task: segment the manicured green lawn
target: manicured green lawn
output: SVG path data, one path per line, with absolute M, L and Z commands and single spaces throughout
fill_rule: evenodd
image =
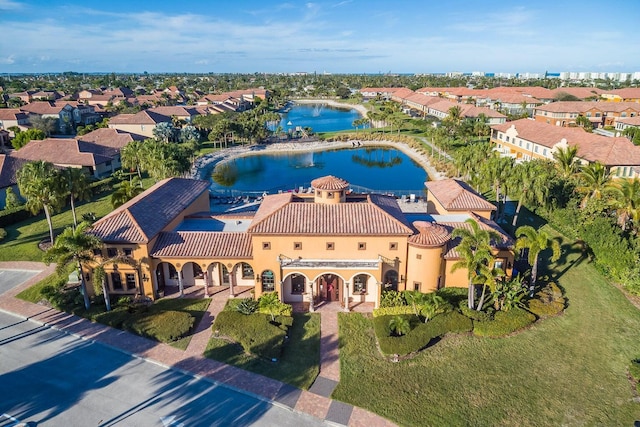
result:
M 529 329 L 508 338 L 487 339 L 470 336 L 450 336 L 413 359 L 394 363 L 384 361 L 376 349 L 371 320 L 359 314 L 340 314 L 340 336 L 341 382 L 333 393 L 334 398 L 369 409 L 402 425 L 420 426 L 429 425 L 631 425 L 640 418 L 640 403 L 634 402 L 634 391 L 627 377 L 627 369 L 631 360 L 640 356 L 640 313 L 619 290 L 607 283 L 588 262 L 579 260 L 580 248 L 564 244 L 565 255 L 554 265 L 552 275 L 566 291 L 568 306 L 564 314 L 535 324 Z
M 281 359 L 275 363 L 267 361 L 245 353 L 240 345 L 218 338 L 212 337 L 205 352 L 206 357 L 281 381 L 302 389 L 309 389 L 319 372 L 320 326 L 320 319 L 319 314 L 303 314 L 293 313 L 294 320 L 293 325 L 289 330 L 290 339 L 285 345 Z

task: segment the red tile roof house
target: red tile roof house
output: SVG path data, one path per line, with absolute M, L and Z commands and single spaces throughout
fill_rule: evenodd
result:
M 99 129 L 76 139 L 64 138 L 51 138 L 31 141 L 19 150 L 13 151 L 10 157 L 27 161 L 46 161 L 60 167 L 72 167 L 84 169 L 88 175 L 98 178 L 108 175 L 121 167 L 120 150 L 130 142 L 134 140 L 144 140 L 143 136 L 131 134 L 114 129 Z
M 0 209 L 5 209 L 6 193 L 7 188 L 11 187 L 16 194 L 19 194 L 16 178 L 16 173 L 26 161 L 21 159 L 14 158 L 11 156 L 4 154 L 0 154 Z
M 22 130 L 27 130 L 29 126 L 28 114 L 19 109 L 14 109 L 4 108 L 0 110 L 0 129 L 9 130 L 10 127 L 16 126 Z M 9 131 L 10 136 L 13 137 L 15 136 L 13 131 Z
M 615 123 L 615 129 L 620 136 L 624 130 L 630 127 L 640 128 L 640 115 L 634 116 L 636 117 L 616 118 Z
M 340 301 L 347 311 L 351 304 L 368 304 L 372 308 L 378 305 L 383 284 L 401 290 L 408 289 L 428 292 L 446 286 L 467 287 L 467 274 L 462 269 L 451 273 L 451 265 L 460 259 L 456 249 L 458 241 L 451 238 L 452 229 L 469 226 L 464 220 L 475 220 L 481 228 L 497 230 L 501 237 L 492 244 L 497 266 L 502 266 L 510 275 L 513 258 L 513 240 L 488 218 L 495 208 L 466 186 L 454 180 L 427 184 L 431 210 L 419 218 L 405 216 L 393 196 L 349 193 L 349 183 L 336 177 L 320 177 L 311 183 L 315 193 L 267 195 L 256 212 L 239 215 L 212 214 L 209 210 L 209 182 L 179 178 L 164 180 L 96 222 L 91 231 L 106 244 L 101 256 L 110 256 L 120 251 L 132 257 L 133 265 L 123 265 L 107 271 L 109 292 L 116 294 L 142 294 L 154 298 L 163 295 L 167 287 L 181 288 L 195 286 L 216 291 L 227 289 L 231 298 L 239 289 L 252 291 L 256 298 L 264 292 L 276 291 L 283 301 L 312 308 L 319 301 Z M 93 272 L 89 269 L 83 273 L 93 277 Z
M 574 128 L 560 127 L 529 119 L 523 119 L 492 126 L 491 143 L 495 144 L 495 149 L 503 155 L 513 157 L 518 161 L 525 161 L 535 158 L 554 160 L 553 154 L 559 148 L 574 146 L 578 147 L 577 157 L 583 164 L 592 163 L 598 161 L 608 169 L 614 178 L 632 178 L 640 176 L 640 146 L 636 146 L 625 137 L 608 137 L 586 132 L 580 128 Z
M 604 126 L 614 125 L 618 118 L 634 117 L 640 115 L 640 103 L 626 102 L 572 101 L 561 101 L 539 106 L 534 109 L 534 119 L 538 121 L 544 122 L 558 126 L 576 126 L 576 117 L 581 116 L 587 117 L 596 128 Z
M 172 123 L 171 117 L 166 115 L 147 110 L 143 110 L 135 114 L 120 114 L 110 119 L 108 124 L 109 128 L 121 130 L 127 132 L 145 136 L 149 139 L 154 137 L 153 131 L 157 124 L 165 122 L 166 123 Z
M 95 123 L 101 120 L 100 114 L 95 113 L 93 106 L 83 104 L 72 101 L 62 101 L 60 102 L 33 102 L 19 108 L 21 111 L 29 113 L 30 116 L 38 116 L 44 118 L 50 117 L 56 119 L 56 127 L 58 132 L 62 134 L 72 134 L 76 125 L 86 125 Z

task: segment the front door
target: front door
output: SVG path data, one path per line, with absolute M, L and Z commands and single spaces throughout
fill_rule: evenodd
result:
M 322 300 L 330 302 L 339 300 L 339 290 L 338 277 L 333 274 L 326 274 L 321 277 L 320 283 L 322 290 L 320 294 Z

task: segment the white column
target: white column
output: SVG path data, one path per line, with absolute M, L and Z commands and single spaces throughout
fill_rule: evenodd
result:
M 344 311 L 349 312 L 349 285 L 350 283 L 345 281 L 344 284 L 344 303 L 345 301 L 344 307 Z
M 314 304 L 313 285 L 313 281 L 308 283 L 309 287 L 310 301 L 309 310 L 310 312 L 314 312 L 315 311 Z
M 182 278 L 182 273 L 180 270 L 178 273 L 178 274 L 179 296 L 182 297 L 184 296 L 184 288 Z
M 209 276 L 208 271 L 204 271 L 203 273 L 204 285 L 204 295 L 205 297 L 209 297 L 208 291 L 209 281 Z

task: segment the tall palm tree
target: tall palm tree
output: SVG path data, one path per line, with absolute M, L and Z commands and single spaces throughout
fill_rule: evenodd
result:
M 60 173 L 51 163 L 41 161 L 25 163 L 17 173 L 17 183 L 20 190 L 20 194 L 26 199 L 26 206 L 34 215 L 44 209 L 49 229 L 51 243 L 54 243 L 54 236 L 51 215 L 55 210 L 59 209 L 63 206 L 66 194 L 65 185 Z
M 600 199 L 603 194 L 613 192 L 615 188 L 610 172 L 606 167 L 597 161 L 580 168 L 579 178 L 582 184 L 576 189 L 580 192 L 586 194 L 583 203 L 583 207 L 589 198 Z
M 145 190 L 140 186 L 138 184 L 138 179 L 137 177 L 130 181 L 122 181 L 118 189 L 113 192 L 111 196 L 111 204 L 114 209 L 122 205 L 132 199 L 136 196 L 142 193 Z
M 69 264 L 74 264 L 78 270 L 80 281 L 81 290 L 84 300 L 85 309 L 89 309 L 90 303 L 85 280 L 82 270 L 83 265 L 94 260 L 93 251 L 102 247 L 102 243 L 99 238 L 86 232 L 90 224 L 82 221 L 76 228 L 67 227 L 58 237 L 52 247 L 47 250 L 44 258 L 46 263 L 56 262 L 56 269 L 60 272 L 64 272 Z
M 84 201 L 90 200 L 92 194 L 86 174 L 79 168 L 68 167 L 62 171 L 62 175 L 65 181 L 70 198 L 70 202 L 73 218 L 74 227 L 77 227 L 77 217 L 75 207 L 75 200 Z
M 521 207 L 524 205 L 530 205 L 534 203 L 543 204 L 547 196 L 548 188 L 547 183 L 549 178 L 544 167 L 541 167 L 540 160 L 533 160 L 515 165 L 513 172 L 510 177 L 511 183 L 510 187 L 517 196 L 518 202 L 512 223 L 513 228 L 516 226 Z
M 632 221 L 634 229 L 640 226 L 640 178 L 634 178 L 633 180 L 623 179 L 615 190 L 619 221 L 622 227 L 625 232 L 628 221 Z
M 576 174 L 579 170 L 579 162 L 577 158 L 577 146 L 567 146 L 567 148 L 560 147 L 553 153 L 553 157 L 559 170 L 564 178 L 568 178 Z
M 496 199 L 496 205 L 498 210 L 497 215 L 501 216 L 500 202 L 503 188 L 509 180 L 514 164 L 514 159 L 510 157 L 502 157 L 493 155 L 486 160 L 482 165 L 481 174 L 484 180 L 493 188 Z
M 560 245 L 558 239 L 553 239 L 543 230 L 536 231 L 532 226 L 521 226 L 516 231 L 517 238 L 515 248 L 518 249 L 528 249 L 528 263 L 532 266 L 531 277 L 531 285 L 535 288 L 537 277 L 539 253 L 548 248 L 552 248 L 552 254 L 551 261 L 556 261 L 560 255 Z
M 492 239 L 496 241 L 500 237 L 497 232 L 481 228 L 479 224 L 473 219 L 468 219 L 464 222 L 468 224 L 469 228 L 462 227 L 454 229 L 452 233 L 452 238 L 460 238 L 460 242 L 456 249 L 459 254 L 461 259 L 452 265 L 451 271 L 453 272 L 461 268 L 467 269 L 469 282 L 468 297 L 468 307 L 474 310 L 475 302 L 474 291 L 475 285 L 479 278 L 481 270 L 484 266 L 488 266 L 493 258 L 490 244 Z M 479 305 L 478 310 L 483 309 Z M 483 294 L 485 289 L 483 284 Z
M 121 149 L 121 159 L 122 167 L 131 170 L 136 170 L 139 178 L 142 179 L 141 171 L 144 160 L 143 156 L 144 156 L 143 142 L 135 141 L 130 141 L 126 146 Z

